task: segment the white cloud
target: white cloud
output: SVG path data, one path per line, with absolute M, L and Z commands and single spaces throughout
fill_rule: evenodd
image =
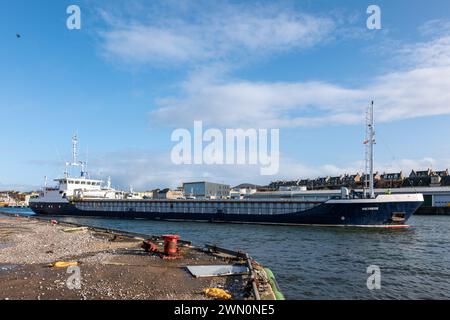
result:
M 235 185 L 245 182 L 260 184 L 267 184 L 272 180 L 290 177 L 293 178 L 306 176 L 310 177 L 338 172 L 338 168 L 331 169 L 327 166 L 312 167 L 295 162 L 289 158 L 283 159 L 279 174 L 272 176 L 264 176 L 260 175 L 260 168 L 256 165 L 175 165 L 170 162 L 170 156 L 167 154 L 160 154 L 156 155 L 150 152 L 140 151 L 134 151 L 118 152 L 113 155 L 106 155 L 98 160 L 99 165 L 99 169 L 93 174 L 104 178 L 111 175 L 113 184 L 114 185 L 121 188 L 128 188 L 131 184 L 135 190 L 145 190 L 168 187 L 174 188 L 180 186 L 183 182 L 192 181 L 204 180 Z
M 197 59 L 206 58 L 208 54 L 197 41 L 183 34 L 179 34 L 173 31 L 159 28 L 139 25 L 140 26 L 132 26 L 108 32 L 103 33 L 105 41 L 104 48 L 107 54 L 116 56 L 122 59 L 126 62 L 136 62 L 140 63 L 172 61 L 183 62 L 193 58 Z
M 316 82 L 296 83 L 255 83 L 244 81 L 239 81 L 227 83 L 212 83 L 208 80 L 203 82 L 198 80 L 186 83 L 183 87 L 185 97 L 180 99 L 167 99 L 158 101 L 159 108 L 151 113 L 151 118 L 156 122 L 162 122 L 173 126 L 192 123 L 195 119 L 202 120 L 209 125 L 236 127 L 283 127 L 323 121 L 318 118 L 290 117 L 289 112 L 308 113 L 312 107 L 324 112 L 333 111 L 340 115 L 348 108 L 347 103 L 359 98 L 361 93 L 325 83 Z
M 398 51 L 398 60 L 402 58 L 403 61 L 410 65 L 418 67 L 431 67 L 450 66 L 450 28 L 446 34 L 427 42 L 424 42 L 405 46 Z
M 315 178 L 321 176 L 335 176 L 347 173 L 351 174 L 362 171 L 363 165 L 362 161 L 350 163 L 346 166 L 339 166 L 332 164 L 308 165 L 286 156 L 281 156 L 279 174 L 272 176 L 263 176 L 259 174 L 259 165 L 175 165 L 171 163 L 169 154 L 156 153 L 146 150 L 126 150 L 100 156 L 91 162 L 92 167 L 99 168 L 91 174 L 104 179 L 108 176 L 112 176 L 112 182 L 114 186 L 127 189 L 131 184 L 135 190 L 149 190 L 155 188 L 176 187 L 181 186 L 182 182 L 204 180 L 235 185 L 245 182 L 265 185 L 275 180 L 284 179 L 291 180 L 305 178 Z M 411 170 L 423 170 L 429 168 L 437 170 L 450 168 L 450 159 L 422 158 L 424 159 L 399 159 L 394 162 L 377 163 L 375 169 L 381 172 L 397 172 L 401 170 L 408 175 Z
M 260 175 L 260 169 L 259 165 L 177 165 L 170 163 L 170 153 L 156 153 L 144 150 L 126 150 L 100 156 L 98 158 L 91 161 L 91 167 L 98 169 L 90 173 L 94 176 L 106 179 L 106 177 L 111 176 L 113 185 L 122 188 L 127 188 L 131 185 L 137 190 L 146 190 L 156 188 L 172 187 L 173 188 L 181 186 L 182 182 L 204 180 L 235 185 L 245 182 L 249 182 L 259 184 L 266 184 L 276 177 L 301 176 L 305 175 L 309 176 L 318 174 L 322 171 L 321 168 L 313 168 L 293 161 L 287 158 L 282 161 L 283 165 L 280 169 L 280 173 L 275 176 L 264 176 Z
M 428 21 L 421 26 L 419 27 L 419 31 L 422 35 L 427 36 L 441 36 L 449 33 L 450 31 L 450 20 L 438 19 L 435 19 Z
M 139 19 L 133 15 L 130 19 L 102 12 L 102 16 L 108 24 L 108 30 L 100 33 L 103 43 L 103 48 L 106 55 L 131 63 L 168 64 L 188 63 L 192 64 L 226 60 L 234 57 L 244 58 L 250 53 L 253 57 L 272 52 L 278 52 L 290 49 L 298 49 L 310 47 L 326 39 L 334 26 L 333 21 L 329 19 L 291 11 L 276 5 L 232 4 L 224 2 L 219 5 L 206 4 L 202 10 L 192 4 L 193 10 L 181 10 L 177 7 L 172 14 L 168 16 L 166 11 L 164 16 L 160 16 L 159 12 L 153 12 L 152 16 L 145 20 Z M 143 15 L 139 11 L 136 16 Z
M 357 88 L 351 88 L 325 82 L 254 82 L 219 78 L 214 79 L 209 73 L 206 77 L 202 74 L 193 76 L 181 86 L 182 96 L 165 98 L 156 102 L 156 109 L 151 112 L 151 117 L 155 122 L 175 126 L 189 125 L 194 120 L 202 120 L 209 125 L 225 127 L 291 127 L 307 125 L 339 124 L 360 123 L 365 106 L 372 100 L 376 100 L 376 116 L 378 122 L 384 122 L 426 116 L 450 114 L 450 36 L 436 39 L 428 42 L 405 46 L 396 52 L 396 59 L 402 58 L 408 68 L 378 76 Z

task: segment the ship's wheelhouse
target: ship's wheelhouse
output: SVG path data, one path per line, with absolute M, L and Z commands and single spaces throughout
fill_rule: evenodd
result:
M 83 178 L 63 178 L 61 179 L 56 179 L 56 180 L 59 184 L 59 190 L 62 190 L 71 191 L 80 189 L 85 190 L 99 190 L 101 189 L 102 181 L 100 180 L 89 179 Z

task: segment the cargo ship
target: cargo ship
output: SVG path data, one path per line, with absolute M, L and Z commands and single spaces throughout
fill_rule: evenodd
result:
M 51 188 L 45 186 L 38 197 L 30 200 L 29 206 L 37 215 L 91 217 L 147 219 L 156 220 L 268 224 L 285 225 L 347 226 L 368 227 L 402 228 L 408 227 L 407 221 L 418 209 L 424 201 L 423 195 L 419 193 L 395 194 L 374 194 L 373 151 L 374 140 L 373 103 L 368 108 L 366 119 L 366 164 L 365 187 L 361 193 L 342 187 L 340 194 L 326 199 L 318 197 L 315 192 L 304 192 L 302 197 L 276 198 L 255 197 L 236 200 L 232 199 L 200 199 L 186 198 L 169 200 L 145 199 L 135 198 L 133 194 L 111 188 L 110 180 L 105 186 L 102 180 L 90 179 L 83 162 L 77 162 L 76 137 L 73 138 L 73 161 L 65 165 L 81 167 L 80 177 L 70 177 L 67 168 L 63 178 L 56 179 L 57 187 Z

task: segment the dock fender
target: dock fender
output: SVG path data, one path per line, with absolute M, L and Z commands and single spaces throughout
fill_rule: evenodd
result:
M 276 301 L 277 300 L 285 300 L 285 298 L 282 292 L 281 292 L 277 282 L 273 273 L 269 268 L 264 268 L 264 270 L 267 276 L 272 289 L 274 293 Z

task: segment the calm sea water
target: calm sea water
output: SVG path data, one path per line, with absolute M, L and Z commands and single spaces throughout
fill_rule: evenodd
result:
M 178 222 L 82 218 L 57 218 L 70 222 L 156 235 L 171 233 L 179 234 L 183 239 L 190 240 L 199 245 L 207 243 L 219 245 L 226 248 L 246 251 L 263 265 L 272 269 L 283 292 L 288 299 L 450 299 L 450 216 L 414 216 L 409 222 L 412 228 L 403 230 L 384 230 L 349 228 L 299 227 L 220 224 Z M 366 287 L 368 265 L 378 265 L 381 270 L 381 289 L 371 291 Z M 30 214 L 29 209 L 15 209 L 17 213 Z

